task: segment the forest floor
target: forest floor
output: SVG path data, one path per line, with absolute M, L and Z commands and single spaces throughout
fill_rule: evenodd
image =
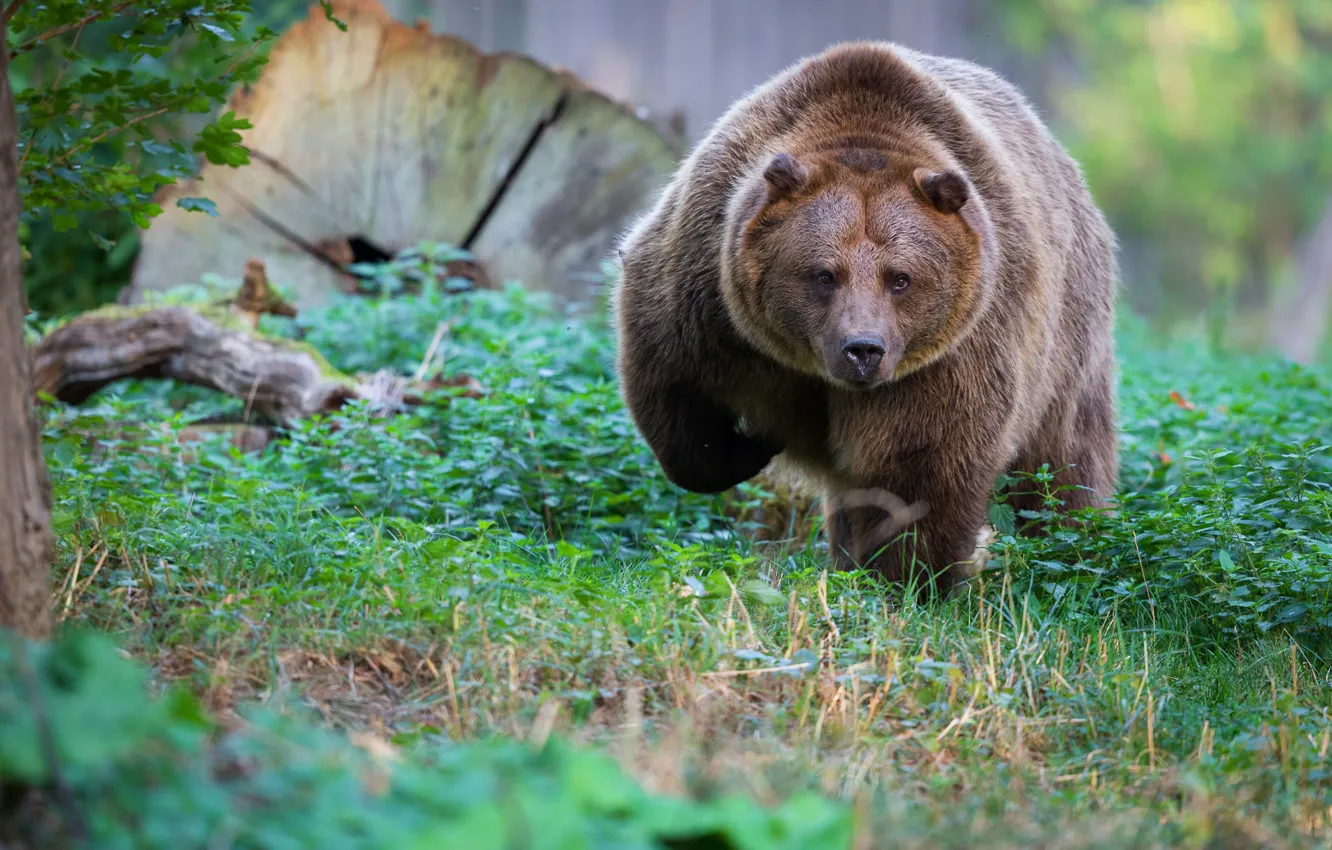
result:
M 256 716 L 304 717 L 377 757 L 418 766 L 462 742 L 533 752 L 551 741 L 608 756 L 652 798 L 708 801 L 723 839 L 692 843 L 641 823 L 643 840 L 567 846 L 811 847 L 819 835 L 855 835 L 856 847 L 1302 847 L 1327 839 L 1332 808 L 1332 678 L 1325 635 L 1332 608 L 1332 376 L 1271 360 L 1218 354 L 1189 339 L 1166 343 L 1127 321 L 1120 330 L 1123 481 L 1119 513 L 1038 541 L 1012 536 L 1013 512 L 996 503 L 991 566 L 952 599 L 916 605 L 864 574 L 825 574 L 822 536 L 793 514 L 790 524 L 756 484 L 719 498 L 686 494 L 667 482 L 621 406 L 612 371 L 613 335 L 599 322 L 563 318 L 517 290 L 343 301 L 270 326 L 302 333 L 341 370 L 415 370 L 441 323 L 446 322 L 444 373 L 472 375 L 485 389 L 479 397 L 439 397 L 407 414 L 377 420 L 357 408 L 304 424 L 258 455 L 176 441 L 173 433 L 198 416 L 241 413 L 244 403 L 161 383 L 122 383 L 79 408 L 48 410 L 46 428 L 59 549 L 53 580 L 61 622 L 108 633 L 161 684 L 178 684 L 227 729 L 257 728 Z M 617 782 L 588 767 L 586 775 L 559 774 L 547 791 L 590 802 Z M 86 436 L 140 422 L 144 429 L 123 443 L 94 445 Z M 342 805 L 314 792 L 283 821 Z M 767 543 L 757 544 L 743 521 L 766 503 Z M 500 827 L 457 820 L 450 835 L 493 836 Z M 478 801 L 502 798 L 506 784 L 474 788 Z M 756 812 L 776 812 L 782 823 L 759 828 Z M 538 836 L 553 815 L 531 815 Z

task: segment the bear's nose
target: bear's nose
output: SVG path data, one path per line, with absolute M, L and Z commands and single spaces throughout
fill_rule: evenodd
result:
M 876 371 L 881 362 L 886 351 L 885 344 L 882 338 L 878 336 L 859 336 L 842 341 L 842 351 L 845 358 L 854 368 L 858 380 L 865 380 Z

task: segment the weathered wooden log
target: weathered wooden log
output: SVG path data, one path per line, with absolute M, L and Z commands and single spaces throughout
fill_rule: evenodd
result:
M 136 303 L 145 291 L 191 284 L 230 265 L 236 255 L 259 257 L 300 307 L 349 288 L 348 265 L 387 258 L 423 242 L 453 245 L 473 254 L 495 282 L 513 281 L 579 300 L 594 290 L 614 238 L 668 178 L 679 151 L 630 109 L 529 58 L 511 54 L 483 54 L 462 39 L 395 22 L 376 0 L 335 0 L 333 8 L 349 29 L 340 31 L 317 5 L 280 38 L 254 88 L 235 92 L 227 108 L 254 125 L 241 133 L 253 161 L 240 168 L 205 164 L 198 179 L 166 188 L 157 200 L 164 210 L 143 235 L 134 274 L 121 303 Z M 204 196 L 216 203 L 216 217 L 177 207 L 178 198 Z
M 143 309 L 105 308 L 76 318 L 44 337 L 33 350 L 35 388 L 69 404 L 78 404 L 106 385 L 125 378 L 167 378 L 210 388 L 248 401 L 254 411 L 283 424 L 338 407 L 356 394 L 356 385 L 330 368 L 316 352 L 297 343 L 260 338 L 241 325 L 228 322 L 224 311 L 182 306 Z
M 259 313 L 295 316 L 295 309 L 271 292 L 262 262 L 252 258 L 247 264 L 243 283 L 234 298 L 199 304 L 160 306 L 109 306 L 80 315 L 44 336 L 32 349 L 35 390 L 70 404 L 78 404 L 106 385 L 125 378 L 168 378 L 216 390 L 244 400 L 248 410 L 283 426 L 313 415 L 334 410 L 352 399 L 368 400 L 377 413 L 385 414 L 422 402 L 426 390 L 464 385 L 471 394 L 480 390 L 469 377 L 425 380 L 425 369 L 412 378 L 381 372 L 366 376 L 350 376 L 335 370 L 314 347 L 293 340 L 264 338 L 257 331 Z

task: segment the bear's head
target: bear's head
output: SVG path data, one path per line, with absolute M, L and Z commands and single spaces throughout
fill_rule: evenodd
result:
M 967 176 L 956 166 L 882 148 L 848 145 L 831 149 L 774 153 L 739 188 L 728 211 L 728 247 L 723 264 L 723 296 L 737 328 L 758 348 L 789 367 L 850 389 L 867 389 L 907 375 L 944 354 L 973 328 L 993 289 L 991 225 L 984 206 Z

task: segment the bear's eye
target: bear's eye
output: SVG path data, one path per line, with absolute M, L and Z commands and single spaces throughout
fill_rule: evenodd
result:
M 891 277 L 889 285 L 892 293 L 900 293 L 904 291 L 909 287 L 911 280 L 907 274 L 903 273 L 897 273 Z
M 820 270 L 815 275 L 815 282 L 822 287 L 829 288 L 834 288 L 837 284 L 836 276 L 832 271 L 826 270 Z

